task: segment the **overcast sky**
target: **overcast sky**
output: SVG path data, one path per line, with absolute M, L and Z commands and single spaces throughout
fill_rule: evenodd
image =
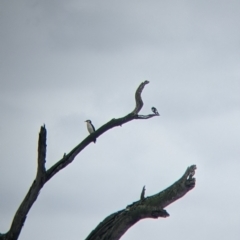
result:
M 139 222 L 123 236 L 123 240 L 167 239 L 171 240 L 192 238 L 196 240 L 209 239 L 240 240 L 240 186 L 240 149 L 240 1 L 229 0 L 169 1 L 123 1 L 1 0 L 0 5 L 0 132 L 0 232 L 5 232 L 9 229 L 13 216 L 35 177 L 38 134 L 41 125 L 45 123 L 48 131 L 47 167 L 51 166 L 80 142 L 88 135 L 84 121 L 90 118 L 97 129 L 111 118 L 121 117 L 134 110 L 134 93 L 139 84 L 146 79 L 150 81 L 143 91 L 144 106 L 140 114 L 149 114 L 152 106 L 156 106 L 161 116 L 145 120 L 133 121 L 121 127 L 113 129 L 98 138 L 96 144 L 91 144 L 67 167 L 47 183 L 29 213 L 19 239 L 24 240 L 84 239 L 105 217 L 139 199 L 142 187 L 146 184 L 146 197 L 164 189 L 180 178 L 188 166 L 196 164 L 198 169 L 196 173 L 197 187 L 181 199 L 166 208 L 170 214 L 170 218 L 157 220 L 147 219 Z

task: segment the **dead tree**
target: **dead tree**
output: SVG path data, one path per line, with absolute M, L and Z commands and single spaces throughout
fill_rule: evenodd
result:
M 3 234 L 0 234 L 0 240 L 17 240 L 27 217 L 27 215 L 38 196 L 45 183 L 49 181 L 53 176 L 73 161 L 77 155 L 95 139 L 112 128 L 119 126 L 136 119 L 148 119 L 159 115 L 157 111 L 153 111 L 155 114 L 141 115 L 138 114 L 143 106 L 143 102 L 141 96 L 142 90 L 149 82 L 147 80 L 140 84 L 136 91 L 135 96 L 136 105 L 133 111 L 122 118 L 112 119 L 86 138 L 68 153 L 66 154 L 50 168 L 46 170 L 45 166 L 46 156 L 46 147 L 47 131 L 45 125 L 40 128 L 38 144 L 37 173 L 35 178 L 30 188 L 15 214 L 11 225 L 9 231 Z M 181 178 L 170 187 L 152 196 L 145 198 L 145 186 L 141 193 L 140 200 L 129 205 L 124 209 L 110 215 L 94 229 L 86 239 L 87 240 L 102 240 L 106 239 L 115 240 L 120 239 L 123 234 L 133 225 L 140 220 L 146 218 L 168 217 L 169 215 L 164 209 L 165 207 L 183 196 L 195 186 L 195 179 L 193 176 L 195 172 L 196 166 L 194 165 L 189 167 Z
M 195 178 L 192 177 L 195 173 L 196 167 L 197 166 L 193 165 L 188 167 L 186 171 L 182 177 L 176 182 L 172 185 L 166 189 L 152 196 L 145 198 L 144 196 L 145 188 L 144 186 L 141 195 L 140 200 L 128 206 L 124 209 L 110 215 L 93 230 L 85 240 L 108 240 L 106 239 L 116 240 L 120 239 L 123 234 L 131 227 L 140 220 L 146 218 L 151 218 L 155 219 L 159 217 L 165 218 L 169 216 L 168 212 L 164 208 L 173 202 L 182 197 L 195 186 Z

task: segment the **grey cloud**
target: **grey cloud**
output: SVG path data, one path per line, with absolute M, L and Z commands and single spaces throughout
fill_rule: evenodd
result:
M 1 1 L 0 6 L 1 45 L 0 50 L 0 130 L 1 166 L 0 173 L 1 189 L 0 208 L 5 217 L 0 219 L 1 231 L 7 230 L 14 212 L 31 184 L 36 170 L 37 138 L 40 125 L 46 123 L 48 134 L 47 167 L 51 166 L 66 152 L 76 145 L 88 134 L 84 120 L 91 119 L 97 128 L 112 118 L 123 116 L 134 108 L 134 92 L 140 82 L 149 79 L 150 83 L 143 92 L 144 106 L 141 113 L 148 114 L 152 106 L 156 107 L 162 116 L 145 121 L 135 121 L 106 133 L 82 152 L 75 161 L 47 184 L 30 212 L 19 239 L 43 239 L 45 233 L 49 239 L 84 238 L 104 217 L 138 199 L 142 186 L 146 184 L 148 196 L 168 186 L 180 177 L 187 166 L 197 164 L 197 187 L 182 199 L 168 207 L 171 217 L 166 219 L 140 221 L 122 239 L 153 239 L 159 236 L 173 239 L 194 236 L 197 240 L 210 237 L 219 238 L 240 239 L 237 184 L 239 164 L 238 136 L 239 128 L 239 75 L 239 22 L 239 1 L 206 1 L 196 2 L 188 1 L 174 2 L 152 1 L 91 2 L 68 1 Z M 44 230 L 39 232 L 40 223 Z

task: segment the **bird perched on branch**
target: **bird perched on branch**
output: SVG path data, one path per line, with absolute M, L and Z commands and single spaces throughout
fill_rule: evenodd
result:
M 92 120 L 87 120 L 85 121 L 87 125 L 88 132 L 91 134 L 95 132 L 95 129 L 91 121 Z M 96 138 L 93 139 L 94 143 L 96 143 Z
M 154 114 L 159 115 L 159 114 L 156 108 L 154 107 L 151 108 L 151 109 Z

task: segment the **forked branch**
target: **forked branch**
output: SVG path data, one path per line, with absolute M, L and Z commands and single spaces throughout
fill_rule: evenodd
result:
M 155 116 L 159 116 L 156 114 L 152 114 L 145 116 L 141 116 L 137 115 L 143 106 L 143 102 L 141 96 L 142 91 L 145 85 L 149 83 L 149 81 L 144 81 L 146 82 L 141 83 L 137 90 L 135 94 L 136 106 L 133 112 L 121 118 L 111 120 L 98 129 L 91 137 L 90 135 L 87 137 L 67 154 L 66 154 L 55 164 L 46 171 L 45 167 L 46 155 L 46 139 L 47 133 L 45 125 L 41 127 L 39 135 L 38 150 L 38 159 L 37 174 L 27 194 L 18 209 L 14 217 L 9 231 L 4 234 L 0 234 L 0 240 L 17 240 L 26 219 L 27 215 L 33 204 L 36 200 L 39 194 L 41 189 L 47 181 L 51 179 L 56 173 L 64 168 L 73 161 L 78 154 L 87 146 L 92 142 L 92 137 L 96 138 L 112 128 L 118 126 L 120 126 L 126 123 L 135 119 L 146 119 Z
M 143 105 L 143 100 L 142 102 L 141 94 L 145 86 L 145 85 L 149 83 L 147 80 L 142 83 L 139 86 L 136 91 L 135 96 L 136 106 L 133 112 L 130 113 L 123 117 L 116 119 L 115 118 L 111 120 L 102 126 L 93 133 L 87 137 L 78 145 L 71 151 L 67 154 L 54 165 L 49 169 L 47 171 L 46 181 L 48 181 L 52 176 L 72 162 L 77 155 L 89 144 L 93 141 L 91 140 L 97 138 L 107 131 L 115 127 L 121 126 L 126 123 L 135 119 L 146 119 L 154 117 L 159 116 L 159 114 L 139 115 L 137 114 L 141 109 Z

